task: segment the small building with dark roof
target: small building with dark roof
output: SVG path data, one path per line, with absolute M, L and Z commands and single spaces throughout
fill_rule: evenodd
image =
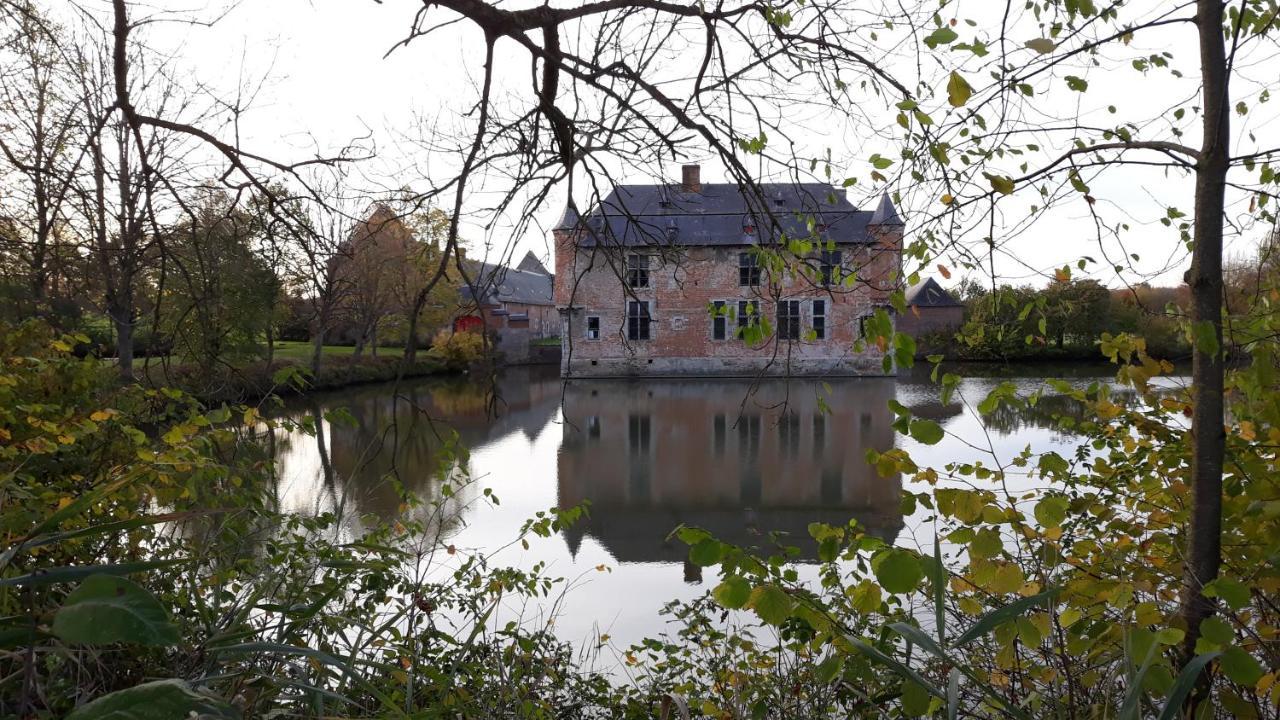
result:
M 920 340 L 953 332 L 964 323 L 964 305 L 940 285 L 934 278 L 930 277 L 919 282 L 908 288 L 905 294 L 907 312 L 898 318 L 897 329 L 914 337 L 918 342 L 918 349 L 922 352 L 930 349 L 919 343 Z
M 454 322 L 455 330 L 474 329 L 483 326 L 499 335 L 499 346 L 511 356 L 519 342 L 527 345 L 527 340 L 555 337 L 559 330 L 559 319 L 554 309 L 553 278 L 530 252 L 518 268 L 477 261 L 466 261 L 471 285 L 463 285 L 460 291 L 466 313 Z
M 904 224 L 887 194 L 873 211 L 852 206 L 844 190 L 822 183 L 765 183 L 748 186 L 726 183 L 701 183 L 699 166 L 685 165 L 680 182 L 616 186 L 601 202 L 581 214 L 571 205 L 555 228 L 555 304 L 561 319 L 563 376 L 709 375 L 752 376 L 760 374 L 835 375 L 884 374 L 884 350 L 875 342 L 861 342 L 866 320 L 880 308 L 893 315 L 887 304 L 899 275 Z

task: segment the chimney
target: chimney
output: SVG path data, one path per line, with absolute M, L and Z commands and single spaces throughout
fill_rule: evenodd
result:
M 700 173 L 700 166 L 696 164 L 682 165 L 682 191 L 686 192 L 699 193 L 701 190 Z

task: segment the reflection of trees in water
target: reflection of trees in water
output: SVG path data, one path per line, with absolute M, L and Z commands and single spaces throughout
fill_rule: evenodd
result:
M 1068 395 L 1054 394 L 1040 395 L 1036 402 L 1003 403 L 991 412 L 981 416 L 987 428 L 1006 435 L 1028 428 L 1040 428 L 1068 434 L 1076 434 L 1070 426 L 1064 425 L 1064 420 L 1076 425 L 1085 420 L 1094 418 L 1084 403 Z M 1116 388 L 1111 391 L 1110 399 L 1117 404 L 1125 405 L 1138 401 L 1138 395 L 1130 388 Z
M 292 420 L 312 419 L 317 430 L 311 437 L 301 432 L 282 433 L 276 455 L 288 480 L 301 483 L 315 497 L 293 498 L 295 512 L 301 499 L 314 511 L 328 509 L 354 519 L 368 512 L 387 519 L 400 511 L 404 492 L 426 503 L 443 500 L 442 487 L 447 480 L 456 492 L 446 505 L 452 510 L 439 521 L 445 526 L 455 525 L 471 496 L 462 459 L 466 450 L 520 430 L 531 436 L 542 429 L 554 414 L 558 397 L 558 379 L 544 372 L 518 370 L 504 373 L 494 385 L 455 379 L 403 382 L 393 395 L 391 384 L 362 386 L 339 393 L 327 393 L 292 403 L 285 409 Z M 309 477 L 297 478 L 297 472 L 306 472 Z
M 687 549 L 666 537 L 679 524 L 702 526 L 723 540 L 745 546 L 768 546 L 770 532 L 785 532 L 807 557 L 815 557 L 807 529 L 810 522 L 846 523 L 852 518 L 877 535 L 891 541 L 902 526 L 900 477 L 879 478 L 865 460 L 867 449 L 886 450 L 893 446 L 892 416 L 886 404 L 896 391 L 893 379 L 831 379 L 829 392 L 812 381 L 769 381 L 757 385 L 731 380 L 574 381 L 565 386 L 563 439 L 558 462 L 559 497 L 562 508 L 590 500 L 590 518 L 565 534 L 572 553 L 588 533 L 621 562 L 681 561 Z

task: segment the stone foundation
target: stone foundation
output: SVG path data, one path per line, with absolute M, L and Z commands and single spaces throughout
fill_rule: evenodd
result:
M 573 378 L 670 377 L 746 377 L 769 376 L 815 377 L 886 376 L 880 358 L 793 358 L 789 361 L 782 359 L 771 362 L 766 358 L 644 357 L 598 358 L 569 358 L 566 353 L 561 362 L 561 377 Z

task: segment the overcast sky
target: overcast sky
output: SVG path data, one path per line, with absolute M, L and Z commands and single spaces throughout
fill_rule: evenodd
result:
M 379 160 L 364 165 L 364 173 L 379 184 L 425 186 L 426 179 L 443 180 L 456 169 L 456 157 L 426 150 L 416 140 L 437 131 L 447 134 L 465 127 L 464 113 L 474 101 L 481 37 L 464 24 L 386 54 L 404 37 L 419 3 L 411 0 L 243 0 L 211 27 L 161 23 L 147 30 L 150 44 L 179 55 L 195 82 L 207 84 L 226 97 L 242 82 L 259 88 L 240 129 L 245 147 L 281 159 L 298 159 L 319 151 L 329 153 L 358 137 L 376 143 Z M 1158 169 L 1136 169 L 1108 176 L 1091 187 L 1098 209 L 1111 221 L 1131 224 L 1123 249 L 1113 243 L 1093 275 L 1113 287 L 1123 282 L 1108 268 L 1129 252 L 1141 256 L 1122 280 L 1132 281 L 1148 276 L 1160 283 L 1177 283 L 1186 267 L 1186 254 L 1174 234 L 1159 223 L 1165 207 L 1175 203 L 1190 212 L 1191 183 Z M 1041 283 L 1057 268 L 1084 255 L 1101 259 L 1088 206 L 1074 200 L 1014 237 L 1030 198 L 1002 214 L 996 236 L 1013 238 L 996 260 L 998 274 L 1009 281 Z M 1194 86 L 1159 72 L 1144 77 L 1082 65 L 1080 71 L 1092 85 L 1089 93 L 1056 93 L 1052 100 L 1061 107 L 1038 108 L 1048 117 L 1067 112 L 1113 127 L 1120 118 L 1150 116 L 1152 107 L 1171 105 L 1171 99 L 1194 91 Z M 490 256 L 550 255 L 546 230 L 559 217 L 565 198 L 561 193 L 537 211 L 534 227 L 519 238 L 511 236 L 511 217 L 484 231 L 472 217 L 465 231 L 474 249 Z M 865 160 L 873 151 L 893 155 L 893 145 L 846 123 L 825 125 L 809 117 L 813 147 L 833 147 L 838 173 L 865 177 L 870 169 Z M 1195 75 L 1196 48 L 1190 27 L 1137 37 L 1133 50 L 1173 51 L 1176 63 L 1186 74 Z M 910 229 L 913 213 L 939 209 L 908 186 L 898 186 L 905 193 L 903 213 Z M 1236 126 L 1243 146 L 1247 131 L 1272 135 L 1273 111 Z M 983 18 L 997 3 L 957 3 L 956 16 Z M 1246 237 L 1230 237 L 1228 253 L 1246 254 L 1258 239 L 1256 230 Z M 654 168 L 617 168 L 625 180 L 642 183 L 653 177 Z M 707 156 L 688 159 L 704 162 L 703 181 L 723 180 L 723 170 Z M 521 55 L 499 59 L 516 69 L 528 76 Z M 217 6 L 192 5 L 201 18 L 218 16 Z M 1245 212 L 1246 197 L 1234 196 L 1234 213 Z M 483 191 L 471 199 L 476 208 L 485 206 Z M 488 190 L 499 190 L 502 181 L 490 178 Z M 1038 31 L 1030 24 L 1021 32 L 1033 38 Z M 1195 133 L 1199 118 L 1187 118 L 1190 131 Z M 765 177 L 781 168 L 759 167 Z M 862 183 L 860 198 L 874 190 Z M 1194 146 L 1198 141 L 1190 134 L 1183 141 Z

